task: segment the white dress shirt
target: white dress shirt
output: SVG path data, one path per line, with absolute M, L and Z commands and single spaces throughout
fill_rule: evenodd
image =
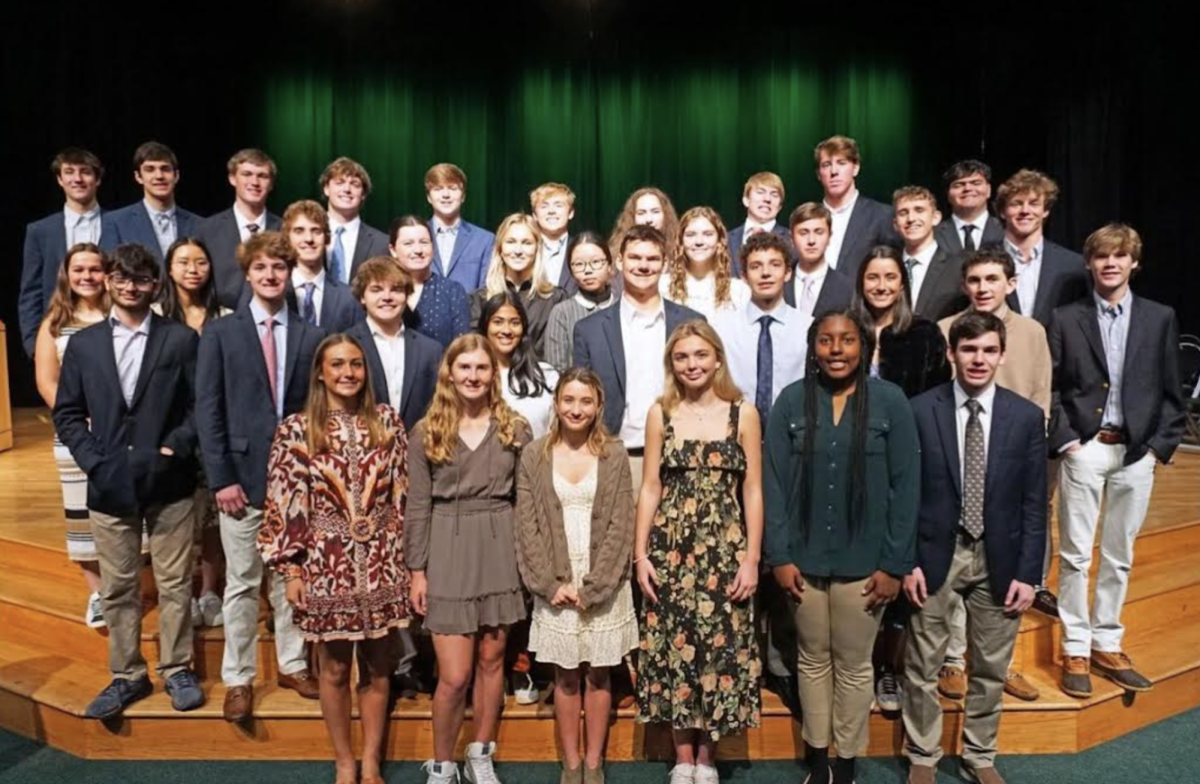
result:
M 956 215 L 952 215 L 952 219 L 954 228 L 957 233 L 961 245 L 965 248 L 966 240 L 966 235 L 963 229 L 964 226 L 969 224 L 975 227 L 972 236 L 976 249 L 981 247 L 984 233 L 989 216 L 990 217 L 989 213 L 985 210 L 973 220 L 966 221 Z
M 716 300 L 716 276 L 711 274 L 699 280 L 685 273 L 686 289 L 686 301 L 678 301 L 670 296 L 670 280 L 668 275 L 661 276 L 659 287 L 661 296 L 695 311 L 711 320 L 719 310 L 735 312 L 741 309 L 751 299 L 751 293 L 747 284 L 739 278 L 730 278 L 730 300 L 718 306 Z
M 909 258 L 916 261 L 912 268 L 910 274 L 910 290 L 911 300 L 910 304 L 914 310 L 918 300 L 920 291 L 927 274 L 934 255 L 938 249 L 938 245 L 936 241 L 931 240 L 925 247 L 914 254 L 910 254 L 906 249 L 903 254 L 905 267 L 908 268 Z
M 296 298 L 297 311 L 302 317 L 304 313 L 304 304 L 306 297 L 305 286 L 311 282 L 314 286 L 313 296 L 314 318 L 315 322 L 319 327 L 321 320 L 323 297 L 323 292 L 326 282 L 326 270 L 321 270 L 315 277 L 309 278 L 301 269 L 299 265 L 293 268 L 291 279 Z
M 823 200 L 823 205 L 832 213 L 832 223 L 829 243 L 826 250 L 825 259 L 830 266 L 836 269 L 851 215 L 859 194 L 856 187 L 843 205 L 835 209 Z
M 333 212 L 329 212 L 330 233 L 330 242 L 327 252 L 328 258 L 332 258 L 334 248 L 336 244 L 338 228 L 343 229 L 341 239 L 343 250 L 343 264 L 341 272 L 341 282 L 349 285 L 351 269 L 362 223 L 358 216 L 348 223 L 340 223 Z
M 805 316 L 811 319 L 814 315 L 813 311 L 819 298 L 830 267 L 828 263 L 823 260 L 817 269 L 809 273 L 803 273 L 797 265 L 792 284 L 794 288 L 796 310 Z M 806 308 L 801 306 L 804 302 L 805 287 L 811 285 L 811 299 Z
M 288 309 L 286 305 L 271 317 L 276 321 L 273 330 L 276 349 L 276 395 L 275 408 L 277 420 L 282 420 L 283 414 L 286 383 L 286 365 L 288 322 L 289 316 Z M 250 302 L 250 310 L 256 326 L 259 343 L 258 348 L 261 352 L 261 342 L 266 330 L 265 322 L 269 315 L 256 298 L 252 298 Z
M 956 432 L 960 473 L 960 481 L 965 475 L 965 435 L 970 413 L 966 405 L 969 396 L 956 379 L 953 386 L 956 409 Z M 975 398 L 982 406 L 979 416 L 983 434 L 985 467 L 989 448 L 992 419 L 991 419 L 996 391 L 996 385 L 994 381 Z
M 390 406 L 398 412 L 401 409 L 405 363 L 405 337 L 403 323 L 395 337 L 389 337 L 371 317 L 367 315 L 366 322 L 374 341 L 385 374 Z
M 764 223 L 760 223 L 747 215 L 743 228 L 743 240 L 747 239 L 755 233 L 759 232 L 766 233 L 771 233 L 777 224 L 777 220 L 773 219 Z
M 1018 275 L 1016 292 L 1022 315 L 1032 316 L 1035 307 L 1044 247 L 1044 239 L 1039 241 L 1032 250 L 1030 260 L 1026 261 L 1021 251 L 1006 238 L 1004 242 L 1004 247 L 1014 261 Z
M 78 213 L 68 205 L 64 205 L 64 226 L 68 249 L 79 243 L 89 243 L 98 244 L 101 237 L 101 209 L 98 205 L 84 213 Z
M 148 313 L 137 327 L 131 328 L 126 325 L 114 313 L 109 316 L 112 333 L 114 355 L 123 396 L 127 406 L 131 408 L 145 353 L 152 316 Z
M 247 227 L 253 223 L 257 228 L 255 233 L 267 230 L 267 213 L 265 210 L 259 217 L 255 218 L 245 216 L 240 210 L 236 203 L 233 208 L 233 212 L 239 231 L 240 241 L 244 243 L 253 235 Z
M 618 306 L 625 362 L 626 407 L 618 435 L 627 448 L 644 448 L 646 419 L 653 404 L 663 393 L 665 380 L 663 359 L 667 336 L 664 305 L 661 300 L 656 310 L 649 312 L 640 311 L 623 296 Z
M 807 332 L 812 320 L 811 315 L 806 315 L 782 301 L 773 311 L 763 311 L 752 301 L 737 311 L 719 313 L 711 323 L 723 341 L 729 370 L 735 383 L 749 402 L 757 400 L 758 346 L 761 329 L 759 319 L 766 314 L 774 318 L 769 326 L 772 345 L 772 404 L 785 387 L 804 377 L 807 346 Z

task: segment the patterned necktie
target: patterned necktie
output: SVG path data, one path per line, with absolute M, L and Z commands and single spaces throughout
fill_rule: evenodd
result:
M 964 234 L 963 245 L 965 251 L 970 252 L 977 249 L 973 236 L 973 232 L 977 227 L 971 224 L 964 224 L 963 229 Z
M 345 282 L 343 272 L 346 268 L 345 261 L 345 251 L 343 242 L 344 226 L 339 226 L 335 231 L 335 241 L 331 256 L 330 265 L 330 272 L 333 278 L 339 282 Z
M 814 295 L 814 286 L 815 280 L 811 277 L 804 277 L 802 292 L 797 308 L 800 312 L 809 315 L 815 315 L 813 311 L 815 307 Z
M 981 405 L 976 399 L 969 399 L 965 404 L 970 413 L 966 427 L 965 440 L 962 517 L 963 526 L 970 535 L 976 539 L 982 536 L 984 527 L 983 511 L 985 488 L 986 462 L 983 428 L 980 419 Z
M 763 315 L 757 320 L 761 328 L 758 342 L 757 359 L 757 372 L 755 404 L 759 414 L 761 423 L 765 426 L 772 401 L 773 383 L 773 345 L 770 330 L 770 326 L 774 318 L 770 315 Z
M 262 338 L 262 349 L 267 372 L 271 396 L 272 408 L 277 411 L 277 350 L 273 330 L 276 323 L 273 317 L 268 317 L 264 323 L 265 328 Z
M 317 326 L 317 317 L 314 300 L 315 288 L 315 282 L 306 282 L 302 287 L 304 290 L 304 297 L 302 305 L 302 314 L 305 321 L 312 325 Z
M 165 212 L 160 212 L 156 214 L 158 239 L 161 250 L 165 256 L 168 249 L 173 241 L 172 232 L 172 224 L 170 215 Z

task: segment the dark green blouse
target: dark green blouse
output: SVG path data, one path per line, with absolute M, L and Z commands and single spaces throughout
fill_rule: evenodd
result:
M 805 379 L 784 388 L 771 410 L 764 444 L 765 561 L 770 566 L 794 563 L 804 575 L 858 579 L 880 570 L 898 577 L 908 574 L 915 564 L 916 519 L 920 492 L 919 444 L 911 408 L 902 390 L 890 382 L 868 378 L 868 404 L 865 517 L 852 539 L 848 526 L 847 487 L 850 477 L 854 411 L 853 395 L 848 401 L 839 424 L 833 425 L 831 394 L 818 386 L 817 434 L 814 443 L 812 497 L 807 540 L 801 528 L 797 476 L 803 465 Z

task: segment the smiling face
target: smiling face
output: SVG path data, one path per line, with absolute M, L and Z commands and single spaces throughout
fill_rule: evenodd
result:
M 665 216 L 662 203 L 655 194 L 647 193 L 639 196 L 634 205 L 634 225 L 650 225 L 662 232 Z
M 659 282 L 664 268 L 664 251 L 657 243 L 641 240 L 628 242 L 624 250 L 621 261 L 622 273 L 625 290 L 636 295 L 647 296 L 658 291 Z
M 902 290 L 905 272 L 896 260 L 885 257 L 875 257 L 868 262 L 863 272 L 863 296 L 870 308 L 878 314 L 889 310 L 894 306 Z
M 956 377 L 962 387 L 969 395 L 974 396 L 985 390 L 992 382 L 998 369 L 1004 363 L 1004 352 L 998 332 L 987 332 L 976 338 L 962 337 L 954 348 L 948 350 L 949 359 L 954 364 Z
M 933 235 L 934 227 L 940 222 L 941 216 L 935 205 L 924 198 L 914 198 L 900 200 L 895 206 L 894 223 L 895 227 L 902 237 L 907 248 L 913 251 L 921 249 Z
M 826 200 L 835 203 L 839 202 L 851 189 L 859 172 L 859 164 L 839 153 L 830 154 L 821 152 L 818 167 L 818 179 L 824 191 Z
M 273 187 L 273 179 L 270 168 L 267 166 L 246 161 L 238 164 L 233 174 L 229 175 L 229 182 L 234 187 L 236 199 L 243 204 L 255 209 L 264 208 L 267 198 Z
M 143 162 L 135 173 L 135 179 L 143 188 L 145 194 L 162 202 L 169 203 L 173 201 L 173 195 L 180 176 L 179 171 L 168 161 L 147 160 Z
M 596 389 L 578 380 L 573 380 L 565 384 L 559 389 L 555 405 L 556 412 L 559 419 L 559 426 L 562 431 L 580 434 L 585 434 L 590 432 L 597 418 L 599 410 L 599 396 Z
M 431 206 L 435 215 L 445 224 L 453 224 L 458 220 L 465 197 L 464 188 L 457 183 L 435 185 L 427 191 L 427 201 Z
M 1095 291 L 1100 297 L 1112 301 L 1123 297 L 1134 270 L 1138 265 L 1130 253 L 1114 250 L 1097 254 L 1088 259 L 1087 265 L 1091 273 Z
M 119 269 L 107 276 L 107 287 L 110 298 L 114 305 L 132 313 L 142 313 L 148 310 L 158 284 L 158 278 L 144 274 L 130 276 Z
M 947 199 L 955 215 L 967 218 L 971 218 L 986 209 L 987 203 L 991 196 L 991 186 L 982 174 L 974 173 L 952 181 L 948 186 Z
M 88 164 L 62 163 L 56 179 L 68 201 L 82 208 L 89 208 L 95 202 L 98 189 L 101 181 L 95 169 Z
M 778 189 L 764 185 L 754 185 L 743 198 L 743 203 L 750 218 L 759 223 L 763 224 L 776 219 L 782 207 L 782 196 Z
M 993 313 L 1003 305 L 1007 296 L 1016 290 L 1017 282 L 1015 278 L 1009 279 L 1003 264 L 990 262 L 971 265 L 965 273 L 963 287 L 970 300 L 972 309 L 980 312 Z
M 534 208 L 534 217 L 542 233 L 549 239 L 559 239 L 567 230 L 569 222 L 574 218 L 574 211 L 568 200 L 564 195 L 556 193 L 540 200 Z
M 425 225 L 419 226 L 405 226 L 399 229 L 395 242 L 390 247 L 390 251 L 393 257 L 397 259 L 402 267 L 411 273 L 418 275 L 429 269 L 432 260 L 433 246 L 429 231 Z
M 699 391 L 708 387 L 712 382 L 715 374 L 720 365 L 718 354 L 714 346 L 699 336 L 692 335 L 678 340 L 671 349 L 672 372 L 684 389 Z
M 355 407 L 364 388 L 366 377 L 366 364 L 362 351 L 352 343 L 348 341 L 328 346 L 322 355 L 321 368 L 318 379 L 326 388 L 327 399 L 331 408 L 340 409 Z
M 324 267 L 328 237 L 323 226 L 301 214 L 294 217 L 291 221 L 287 236 L 289 242 L 296 251 L 299 263 L 311 270 L 318 270 Z
M 67 275 L 69 288 L 76 296 L 86 301 L 93 302 L 100 298 L 105 292 L 105 280 L 102 257 L 98 254 L 87 251 L 82 251 L 74 254 L 67 264 Z
M 451 380 L 461 402 L 486 402 L 489 396 L 494 375 L 496 371 L 487 352 L 481 349 L 461 353 L 453 360 L 450 370 Z
M 712 260 L 718 245 L 718 230 L 708 218 L 698 217 L 689 221 L 682 232 L 682 243 L 688 260 L 697 264 L 705 264 Z
M 211 262 L 204 250 L 197 245 L 185 244 L 177 247 L 171 257 L 168 267 L 168 273 L 176 288 L 192 293 L 200 292 L 211 278 Z
M 286 284 L 290 276 L 288 265 L 284 260 L 261 254 L 251 261 L 247 267 L 246 276 L 254 296 L 264 303 L 276 307 L 283 303 L 286 290 Z
M 774 305 L 782 298 L 785 284 L 792 279 L 792 273 L 783 254 L 775 249 L 751 251 L 746 261 L 743 274 L 750 288 L 753 301 L 760 307 L 765 304 Z
M 583 242 L 574 247 L 570 261 L 570 267 L 572 275 L 580 290 L 592 294 L 600 292 L 609 286 L 612 275 L 612 267 L 604 250 L 598 246 L 589 242 Z
M 823 319 L 818 325 L 815 340 L 815 356 L 821 374 L 835 381 L 845 381 L 853 377 L 859 366 L 862 355 L 862 339 L 854 322 L 842 315 L 832 315 Z
M 509 357 L 517 350 L 524 333 L 524 326 L 519 314 L 513 306 L 505 304 L 494 313 L 487 323 L 487 339 L 497 354 L 503 357 Z
M 1031 190 L 1009 196 L 1005 204 L 1004 215 L 1006 223 L 1006 231 L 1019 242 L 1034 239 L 1041 236 L 1045 220 L 1049 214 L 1044 198 L 1041 193 Z
M 335 210 L 343 215 L 357 215 L 360 210 L 365 199 L 365 189 L 362 179 L 356 176 L 339 175 L 333 178 L 325 185 L 323 192 L 331 209 Z
M 390 327 L 398 326 L 403 316 L 407 300 L 407 293 L 404 285 L 399 280 L 371 280 L 363 290 L 362 304 L 368 316 L 381 326 Z
M 532 273 L 538 252 L 537 238 L 529 228 L 520 222 L 515 222 L 509 226 L 500 243 L 500 256 L 505 267 L 506 277 L 515 282 L 525 281 Z

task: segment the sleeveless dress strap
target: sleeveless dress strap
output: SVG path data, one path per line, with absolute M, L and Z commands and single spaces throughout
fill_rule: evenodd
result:
M 737 441 L 740 416 L 740 401 L 735 401 L 730 403 L 730 416 L 729 429 L 731 434 L 730 438 Z

